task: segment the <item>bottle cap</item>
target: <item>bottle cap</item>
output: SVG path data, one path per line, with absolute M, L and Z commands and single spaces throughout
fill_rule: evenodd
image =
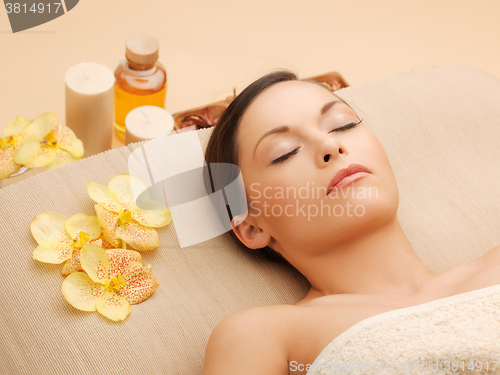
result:
M 135 64 L 149 66 L 153 65 L 158 59 L 159 53 L 159 43 L 155 38 L 148 35 L 135 35 L 128 39 L 126 43 L 126 58 Z

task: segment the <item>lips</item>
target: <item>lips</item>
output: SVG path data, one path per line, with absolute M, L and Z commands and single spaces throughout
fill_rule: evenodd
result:
M 327 188 L 327 195 L 334 191 L 338 190 L 358 180 L 371 173 L 367 168 L 362 165 L 358 164 L 350 164 L 347 168 L 341 169 L 335 174 Z

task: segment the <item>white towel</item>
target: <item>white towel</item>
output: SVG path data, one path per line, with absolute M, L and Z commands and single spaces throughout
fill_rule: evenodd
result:
M 336 338 L 323 350 L 311 366 L 304 365 L 308 375 L 355 374 L 387 374 L 391 373 L 436 374 L 500 374 L 500 284 L 452 296 L 418 305 L 391 311 L 367 318 L 351 327 Z M 290 362 L 290 373 L 299 368 L 297 363 Z

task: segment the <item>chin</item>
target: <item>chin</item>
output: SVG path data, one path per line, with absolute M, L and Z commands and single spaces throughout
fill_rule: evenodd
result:
M 321 233 L 328 233 L 337 243 L 361 236 L 363 233 L 372 231 L 385 224 L 390 220 L 397 216 L 397 212 L 399 203 L 399 198 L 398 194 L 384 194 L 377 198 L 352 200 L 349 202 L 351 206 L 351 212 L 344 212 L 343 216 L 322 217 L 323 223 L 317 227 L 326 229 Z M 320 238 L 323 235 L 314 230 Z
M 359 220 L 360 230 L 372 230 L 378 227 L 383 225 L 390 220 L 397 216 L 397 212 L 399 203 L 399 199 L 390 198 L 392 199 L 380 199 L 374 202 L 372 201 L 365 205 L 366 210 L 364 215 L 358 218 Z

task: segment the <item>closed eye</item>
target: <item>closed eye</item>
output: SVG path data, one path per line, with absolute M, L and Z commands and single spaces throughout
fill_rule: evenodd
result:
M 286 160 L 297 153 L 300 148 L 301 147 L 297 147 L 297 148 L 275 159 L 271 162 L 271 165 L 277 164 L 282 162 Z
M 352 122 L 343 126 L 334 129 L 329 132 L 330 133 L 338 131 L 343 131 L 348 130 L 357 126 L 364 120 L 362 119 L 361 119 L 357 122 Z
M 293 150 L 285 154 L 280 156 L 272 161 L 271 164 L 272 165 L 278 164 L 284 162 L 299 151 L 300 147 L 298 147 Z M 364 120 L 361 119 L 357 122 L 352 122 L 343 126 L 334 129 L 329 132 L 330 133 L 338 131 L 343 131 L 348 130 L 357 126 Z

